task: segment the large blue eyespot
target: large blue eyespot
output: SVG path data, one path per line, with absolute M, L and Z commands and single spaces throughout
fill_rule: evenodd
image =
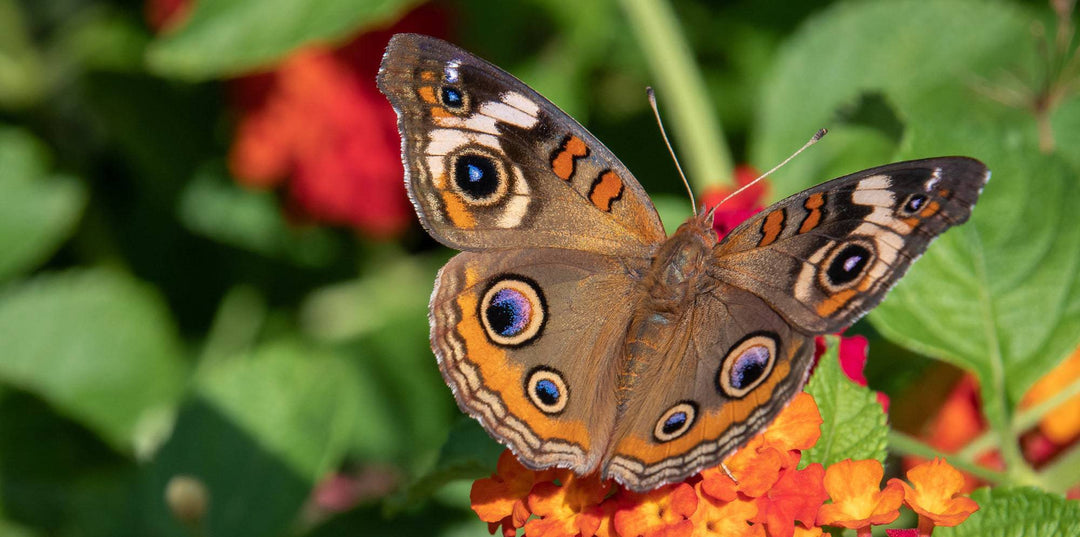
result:
M 467 153 L 457 157 L 453 164 L 455 184 L 469 201 L 478 202 L 491 201 L 499 191 L 504 181 L 504 175 L 500 173 L 491 157 L 474 153 Z
M 769 332 L 749 335 L 733 347 L 723 359 L 717 377 L 717 386 L 722 395 L 733 398 L 742 398 L 767 379 L 775 364 L 777 352 L 777 337 Z
M 509 338 L 518 335 L 528 327 L 532 314 L 532 304 L 526 295 L 516 289 L 507 287 L 496 291 L 486 309 L 485 314 L 492 329 L 501 336 Z
M 568 401 L 569 395 L 567 386 L 561 374 L 556 369 L 541 366 L 531 370 L 526 377 L 525 388 L 526 394 L 536 407 L 546 414 L 557 414 L 564 409 Z
M 667 442 L 675 439 L 685 434 L 692 426 L 696 420 L 697 414 L 697 404 L 691 401 L 683 401 L 673 406 L 661 415 L 654 428 L 654 438 L 660 442 Z
M 492 342 L 501 346 L 519 346 L 529 343 L 539 336 L 546 317 L 546 308 L 542 292 L 537 284 L 530 279 L 514 275 L 500 275 L 493 278 L 479 305 L 478 314 L 487 335 Z
M 747 349 L 737 356 L 731 370 L 730 382 L 733 388 L 740 390 L 752 385 L 760 379 L 768 368 L 771 358 L 769 350 L 763 346 L 754 346 Z

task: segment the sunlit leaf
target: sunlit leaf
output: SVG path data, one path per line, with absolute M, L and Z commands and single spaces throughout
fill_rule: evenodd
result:
M 0 340 L 5 348 L 0 353 L 0 380 L 37 395 L 98 434 L 105 440 L 123 451 L 149 446 L 168 424 L 167 416 L 178 397 L 186 379 L 186 368 L 181 359 L 179 340 L 167 309 L 153 288 L 117 271 L 98 269 L 73 271 L 37 277 L 0 293 Z
M 48 170 L 50 163 L 45 150 L 40 143 L 28 133 L 16 129 L 0 127 L 0 218 L 0 281 L 32 268 L 52 254 L 60 244 L 70 236 L 79 220 L 87 197 L 84 186 L 72 177 L 51 174 Z
M 806 388 L 816 401 L 823 419 L 821 436 L 816 444 L 805 452 L 802 464 L 821 463 L 827 466 L 845 459 L 875 459 L 884 462 L 887 433 L 886 416 L 873 390 L 858 385 L 845 376 L 841 368 L 838 354 L 839 338 L 829 336 L 829 347 L 820 359 L 812 377 Z
M 188 19 L 177 31 L 163 35 L 148 48 L 147 59 L 151 69 L 163 75 L 192 79 L 202 79 L 240 74 L 269 64 L 297 47 L 314 42 L 331 42 L 366 28 L 389 22 L 415 2 L 410 0 L 215 0 L 197 2 Z
M 1071 500 L 1033 488 L 1014 488 L 1000 487 L 995 489 L 983 488 L 974 492 L 970 495 L 979 505 L 979 510 L 958 526 L 934 528 L 934 535 L 940 537 L 1073 537 L 1080 536 L 1080 525 L 1075 524 L 1080 518 L 1080 502 Z

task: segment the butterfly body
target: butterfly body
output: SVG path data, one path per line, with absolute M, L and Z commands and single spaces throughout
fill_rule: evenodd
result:
M 640 492 L 683 478 L 718 462 L 763 429 L 803 386 L 811 364 L 814 335 L 843 330 L 876 304 L 936 235 L 967 219 L 989 173 L 980 162 L 959 156 L 891 164 L 829 181 L 772 205 L 719 240 L 708 213 L 694 215 L 668 238 L 648 195 L 625 167 L 579 124 L 514 77 L 450 44 L 424 36 L 405 34 L 393 37 L 380 70 L 378 83 L 398 113 L 407 188 L 422 224 L 442 244 L 461 250 L 438 274 L 430 305 L 431 341 L 441 371 L 460 407 L 531 468 L 566 467 L 580 474 L 598 472 Z

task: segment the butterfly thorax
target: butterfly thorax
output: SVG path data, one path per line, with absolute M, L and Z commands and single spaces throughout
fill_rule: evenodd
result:
M 718 241 L 709 215 L 697 215 L 689 219 L 677 229 L 675 233 L 661 244 L 652 260 L 650 268 L 642 282 L 647 292 L 648 302 L 646 309 L 659 313 L 668 312 L 687 311 L 685 307 L 695 296 L 702 282 L 711 253 Z
M 657 356 L 656 349 L 665 348 L 668 342 L 663 340 L 672 336 L 671 325 L 678 323 L 682 316 L 692 311 L 691 304 L 700 293 L 701 287 L 709 284 L 706 268 L 718 239 L 712 228 L 711 216 L 697 215 L 681 225 L 675 233 L 660 245 L 641 284 L 643 289 L 643 303 L 629 324 L 623 364 L 617 379 L 618 393 L 616 397 L 621 407 L 643 374 L 653 365 L 641 358 L 648 356 Z

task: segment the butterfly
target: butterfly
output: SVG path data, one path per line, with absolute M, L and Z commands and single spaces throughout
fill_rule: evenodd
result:
M 431 344 L 442 374 L 460 407 L 530 468 L 564 467 L 582 475 L 597 472 L 639 492 L 683 479 L 720 462 L 768 425 L 804 385 L 812 363 L 815 336 L 843 330 L 876 305 L 936 236 L 967 219 L 990 173 L 980 161 L 964 157 L 944 157 L 889 164 L 825 182 L 767 207 L 720 240 L 712 228 L 712 212 L 696 213 L 668 237 L 650 198 L 624 165 L 581 125 L 511 74 L 447 42 L 422 35 L 400 34 L 391 38 L 379 71 L 378 84 L 397 112 L 407 190 L 422 225 L 440 243 L 460 251 L 437 275 L 429 309 Z

